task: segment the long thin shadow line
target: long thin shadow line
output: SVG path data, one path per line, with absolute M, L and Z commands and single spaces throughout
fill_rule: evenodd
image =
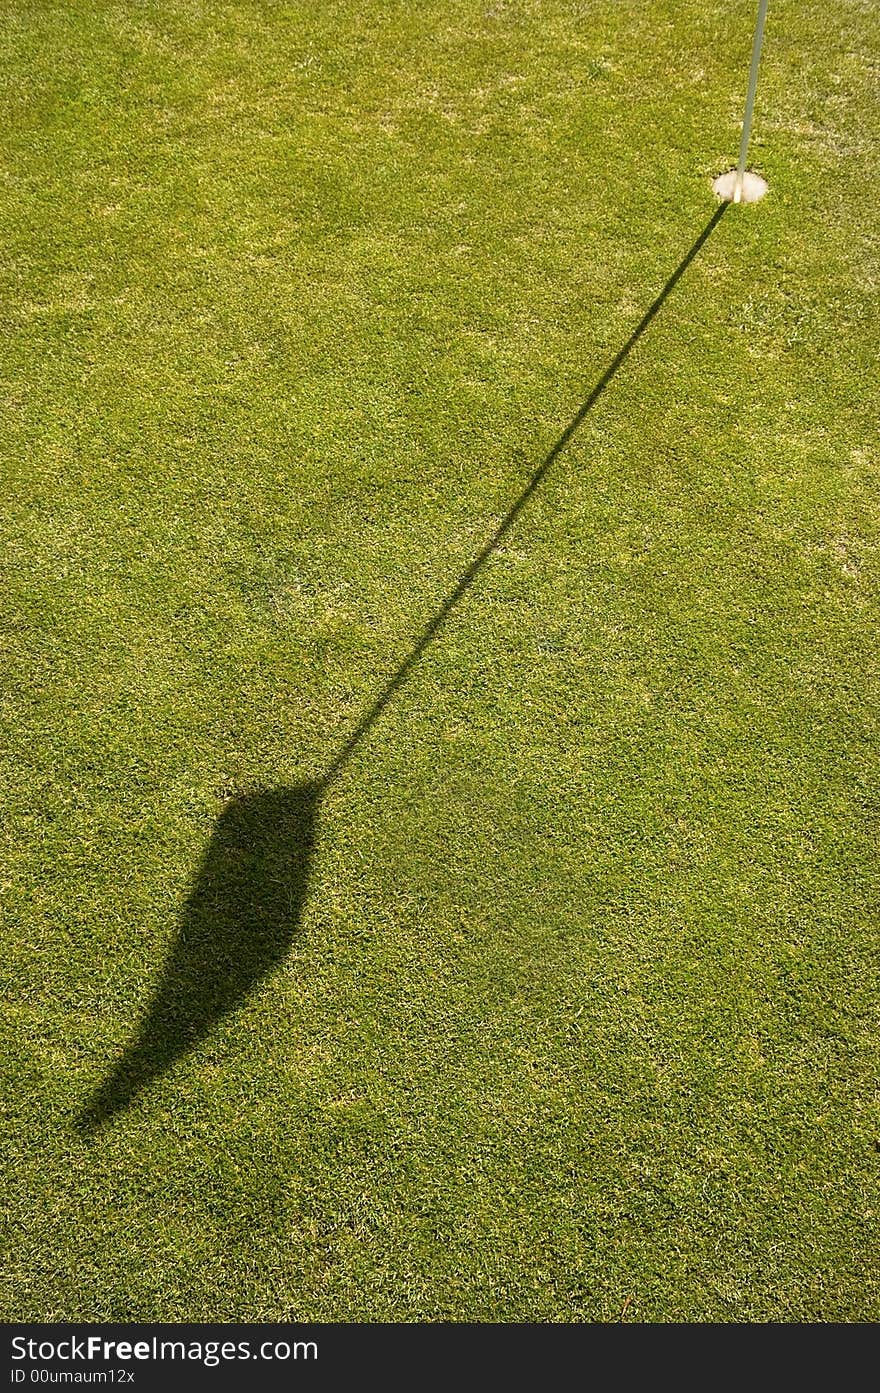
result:
M 694 243 L 643 316 L 627 341 L 619 351 L 543 461 L 536 469 L 492 536 L 462 574 L 456 585 L 424 628 L 416 643 L 371 706 L 363 716 L 328 767 L 319 785 L 326 787 L 338 776 L 360 742 L 404 683 L 427 647 L 438 633 L 455 607 L 473 584 L 484 565 L 496 551 L 551 467 L 568 444 L 590 411 L 595 405 L 719 222 L 729 205 L 723 202 L 716 210 Z
M 242 795 L 229 803 L 219 817 L 181 913 L 178 932 L 136 1033 L 77 1117 L 77 1128 L 87 1139 L 204 1038 L 217 1022 L 234 1011 L 285 960 L 298 926 L 307 893 L 321 796 L 408 677 L 415 664 L 516 521 L 543 478 L 600 397 L 720 219 L 726 205 L 721 205 L 508 511 L 494 533 L 466 569 L 405 658 L 344 743 L 321 780 Z

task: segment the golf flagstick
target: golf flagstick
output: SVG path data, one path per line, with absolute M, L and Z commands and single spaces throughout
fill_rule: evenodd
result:
M 729 171 L 715 179 L 713 186 L 715 193 L 726 201 L 739 202 L 755 202 L 764 196 L 768 188 L 766 181 L 755 173 L 746 171 L 745 167 L 752 119 L 768 0 L 759 0 L 758 13 L 752 49 L 745 109 L 737 170 Z

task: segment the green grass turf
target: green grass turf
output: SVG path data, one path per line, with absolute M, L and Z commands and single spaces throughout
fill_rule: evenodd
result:
M 755 7 L 743 0 L 445 0 L 441 3 L 6 3 L 2 23 L 2 782 L 4 1271 L 0 1307 L 5 1318 L 617 1320 L 878 1320 L 877 1202 L 877 455 L 870 409 L 876 341 L 876 6 L 866 0 L 773 0 L 749 160 L 771 183 L 763 204 L 728 211 L 319 805 L 306 900 L 284 961 L 146 1088 L 89 1134 L 76 1121 L 136 1033 L 218 818 L 233 797 L 320 777 L 704 229 L 714 209 L 710 179 L 735 161 Z

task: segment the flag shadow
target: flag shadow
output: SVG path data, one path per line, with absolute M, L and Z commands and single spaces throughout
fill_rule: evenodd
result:
M 285 960 L 298 928 L 307 894 L 320 800 L 396 693 L 506 536 L 547 473 L 618 371 L 730 205 L 721 203 L 540 465 L 536 468 L 488 541 L 467 567 L 318 781 L 246 794 L 227 805 L 217 821 L 180 918 L 177 933 L 158 984 L 135 1037 L 76 1120 L 81 1133 L 91 1135 L 204 1038 L 218 1021 L 241 1005 L 253 990 Z
M 180 918 L 178 928 L 161 977 L 138 1030 L 111 1073 L 80 1114 L 77 1126 L 86 1134 L 93 1132 L 114 1114 L 128 1106 L 142 1089 L 166 1072 L 176 1060 L 191 1050 L 219 1020 L 231 1012 L 287 957 L 300 918 L 307 889 L 320 786 L 305 784 L 242 795 L 228 804 L 218 818 Z

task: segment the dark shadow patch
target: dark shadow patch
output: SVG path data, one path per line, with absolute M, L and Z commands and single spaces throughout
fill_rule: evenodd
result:
M 131 1103 L 135 1096 L 204 1038 L 220 1019 L 234 1010 L 286 958 L 295 935 L 306 896 L 321 785 L 306 784 L 240 796 L 230 803 L 219 817 L 180 918 L 177 933 L 160 980 L 133 1042 L 128 1046 L 110 1076 L 85 1107 L 78 1120 L 80 1130 L 89 1134 Z

